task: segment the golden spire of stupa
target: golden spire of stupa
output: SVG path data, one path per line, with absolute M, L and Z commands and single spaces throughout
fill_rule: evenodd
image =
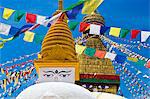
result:
M 57 21 L 56 23 L 52 24 L 45 37 L 42 44 L 42 48 L 41 53 L 43 61 L 44 60 L 76 60 L 75 46 L 71 31 L 70 30 L 69 28 L 66 19 L 67 21 L 66 15 L 63 13 Z M 61 12 L 63 8 L 63 0 L 59 0 L 59 4 L 58 9 L 53 15 L 55 15 Z

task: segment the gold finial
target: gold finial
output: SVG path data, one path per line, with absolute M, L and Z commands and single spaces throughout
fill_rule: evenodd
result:
M 59 0 L 58 3 L 59 1 L 58 6 L 58 10 L 63 10 L 63 0 Z

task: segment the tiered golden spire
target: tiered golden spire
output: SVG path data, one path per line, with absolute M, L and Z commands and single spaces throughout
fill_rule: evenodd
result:
M 52 25 L 51 26 L 46 35 L 44 39 L 42 44 L 42 48 L 41 53 L 43 61 L 44 60 L 68 60 L 73 61 L 77 60 L 75 50 L 75 46 L 71 31 L 70 30 L 67 23 L 65 16 L 66 16 L 65 14 L 61 14 L 63 15 L 61 16 L 60 17 L 57 21 L 57 22 Z M 58 9 L 54 14 L 54 15 L 58 14 L 58 12 L 60 13 L 63 8 L 62 3 L 63 5 L 63 0 L 59 0 L 59 5 Z M 62 16 L 64 16 L 63 18 Z

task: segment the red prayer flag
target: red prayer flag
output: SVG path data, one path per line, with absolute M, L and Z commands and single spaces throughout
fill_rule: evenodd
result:
M 36 22 L 36 18 L 37 18 L 36 14 L 27 13 L 26 16 L 26 22 L 29 23 L 35 23 Z
M 150 60 L 146 65 L 147 68 L 150 68 Z
M 79 32 L 84 32 L 89 25 L 90 27 L 90 24 L 83 22 L 81 22 L 80 25 Z
M 106 53 L 106 51 L 104 51 L 96 50 L 96 52 L 94 56 L 98 57 L 99 58 L 104 58 Z
M 131 30 L 131 39 L 135 39 L 139 33 L 141 31 L 139 30 Z

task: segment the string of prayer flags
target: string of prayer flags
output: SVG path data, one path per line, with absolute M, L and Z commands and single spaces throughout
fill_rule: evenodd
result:
M 69 26 L 70 30 L 73 30 L 74 31 L 77 26 L 79 23 L 80 22 L 72 21 L 70 23 L 69 21 Z
M 37 15 L 37 18 L 36 23 L 39 24 L 44 25 L 44 21 L 46 20 L 46 16 Z
M 90 24 L 83 22 L 81 22 L 80 25 L 79 32 L 84 32 L 89 25 L 90 27 Z
M 149 37 L 150 36 L 150 32 L 148 31 L 141 31 L 141 42 L 145 42 Z
M 104 58 L 106 54 L 106 51 L 104 51 L 96 50 L 95 54 L 93 55 L 99 58 Z
M 91 34 L 100 35 L 100 31 L 101 27 L 102 26 L 98 25 L 91 24 L 90 26 L 90 30 L 89 34 Z
M 0 23 L 0 34 L 6 35 L 7 36 L 8 35 L 10 31 L 11 25 L 6 24 L 2 23 Z
M 26 13 L 26 22 L 29 23 L 36 23 L 36 18 L 37 18 L 36 14 Z
M 4 8 L 3 13 L 3 18 L 7 20 L 8 20 L 10 16 L 14 13 L 15 10 L 10 9 L 8 8 Z
M 104 0 L 86 0 L 84 3 L 84 7 L 82 9 L 82 14 L 90 14 L 95 11 L 98 7 Z
M 122 28 L 111 27 L 110 30 L 109 35 L 116 36 L 114 37 L 119 37 L 119 36 L 121 29 Z
M 130 31 L 131 30 L 125 29 L 121 29 L 120 36 L 121 38 L 125 38 Z
M 135 39 L 140 32 L 140 30 L 131 30 L 131 39 Z
M 80 54 L 84 53 L 83 52 L 86 48 L 86 46 L 79 45 L 75 45 L 75 47 L 76 53 Z
M 27 32 L 26 30 L 25 35 L 23 39 L 25 41 L 29 42 L 33 42 L 34 36 L 35 33 L 28 31 Z
M 21 19 L 25 14 L 25 12 L 19 11 L 15 11 L 14 20 L 14 21 L 19 22 Z
M 94 48 L 87 48 L 84 50 L 84 54 L 85 54 L 91 57 L 94 56 L 94 55 L 96 51 Z
M 108 52 L 107 52 L 104 58 L 107 58 L 111 60 L 114 60 L 117 54 L 112 53 Z

